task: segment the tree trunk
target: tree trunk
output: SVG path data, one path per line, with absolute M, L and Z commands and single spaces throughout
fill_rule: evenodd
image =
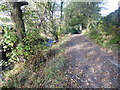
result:
M 118 9 L 118 28 L 120 28 L 120 6 Z M 119 3 L 120 3 L 120 2 L 119 1 Z
M 54 35 L 56 42 L 59 42 L 59 38 L 57 34 Z
M 22 11 L 20 7 L 24 5 L 28 5 L 28 3 L 26 2 L 10 2 L 11 8 L 11 19 L 13 20 L 15 27 L 17 31 L 17 35 L 19 39 L 19 43 L 24 44 L 23 41 L 23 39 L 25 35 L 25 29 L 24 22 L 22 18 Z

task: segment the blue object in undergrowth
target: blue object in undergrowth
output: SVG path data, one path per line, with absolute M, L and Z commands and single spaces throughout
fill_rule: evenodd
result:
M 49 38 L 47 46 L 51 47 L 53 43 L 55 43 L 57 41 L 50 39 Z

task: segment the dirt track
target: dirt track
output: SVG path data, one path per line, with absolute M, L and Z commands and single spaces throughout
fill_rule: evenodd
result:
M 109 53 L 99 46 L 92 42 L 87 38 L 85 36 L 81 35 L 77 34 L 79 35 L 74 35 L 70 36 L 69 40 L 68 41 L 67 54 L 66 54 L 68 59 L 66 67 L 66 76 L 65 76 L 67 84 L 68 87 L 87 88 L 118 88 L 118 87 L 120 88 L 119 84 L 120 84 L 118 81 L 119 81 L 118 77 L 120 74 L 119 72 L 120 66 L 117 61 L 118 61 L 118 57 L 117 57 L 114 55 Z

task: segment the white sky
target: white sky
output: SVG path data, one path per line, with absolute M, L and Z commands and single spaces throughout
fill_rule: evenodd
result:
M 109 13 L 114 12 L 117 8 L 118 10 L 118 3 L 120 0 L 105 0 L 108 2 L 103 6 L 107 9 L 102 9 L 101 14 L 104 16 L 108 15 Z

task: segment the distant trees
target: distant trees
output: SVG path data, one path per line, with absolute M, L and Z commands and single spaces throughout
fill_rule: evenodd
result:
M 59 4 L 56 2 L 49 2 L 47 3 L 48 7 L 47 5 L 48 14 L 49 18 L 48 16 L 49 22 L 49 26 L 50 24 L 51 29 L 49 29 L 49 32 L 52 34 L 56 41 L 59 41 L 59 32 L 61 29 L 62 23 L 63 13 L 62 15 L 63 11 L 63 1 L 61 0 L 61 3 Z M 59 15 L 56 15 L 57 14 Z
M 72 27 L 76 25 L 82 24 L 82 28 L 83 27 L 87 29 L 89 29 L 90 25 L 94 23 L 94 21 L 95 23 L 97 19 L 98 20 L 100 16 L 100 13 L 99 13 L 101 9 L 99 6 L 100 2 L 73 2 L 69 3 L 69 4 L 65 9 L 65 17 L 66 25 L 68 26 L 72 26 Z
M 24 13 L 24 18 L 28 18 L 29 19 L 25 19 L 25 22 L 27 26 L 27 29 L 29 28 L 30 29 L 28 26 L 32 24 L 32 28 L 37 29 L 39 29 L 39 31 L 47 36 L 53 37 L 56 41 L 59 41 L 59 35 L 60 35 L 59 33 L 62 26 L 61 19 L 62 21 L 63 15 L 62 17 L 63 13 L 62 14 L 63 10 L 63 3 L 61 0 L 61 3 L 53 2 L 48 2 L 44 3 L 40 2 L 35 3 L 36 7 L 36 9 L 31 10 L 33 9 L 27 7 L 25 10 L 27 10 Z M 31 19 L 31 23 L 30 21 Z M 33 25 L 34 24 L 36 25 Z

